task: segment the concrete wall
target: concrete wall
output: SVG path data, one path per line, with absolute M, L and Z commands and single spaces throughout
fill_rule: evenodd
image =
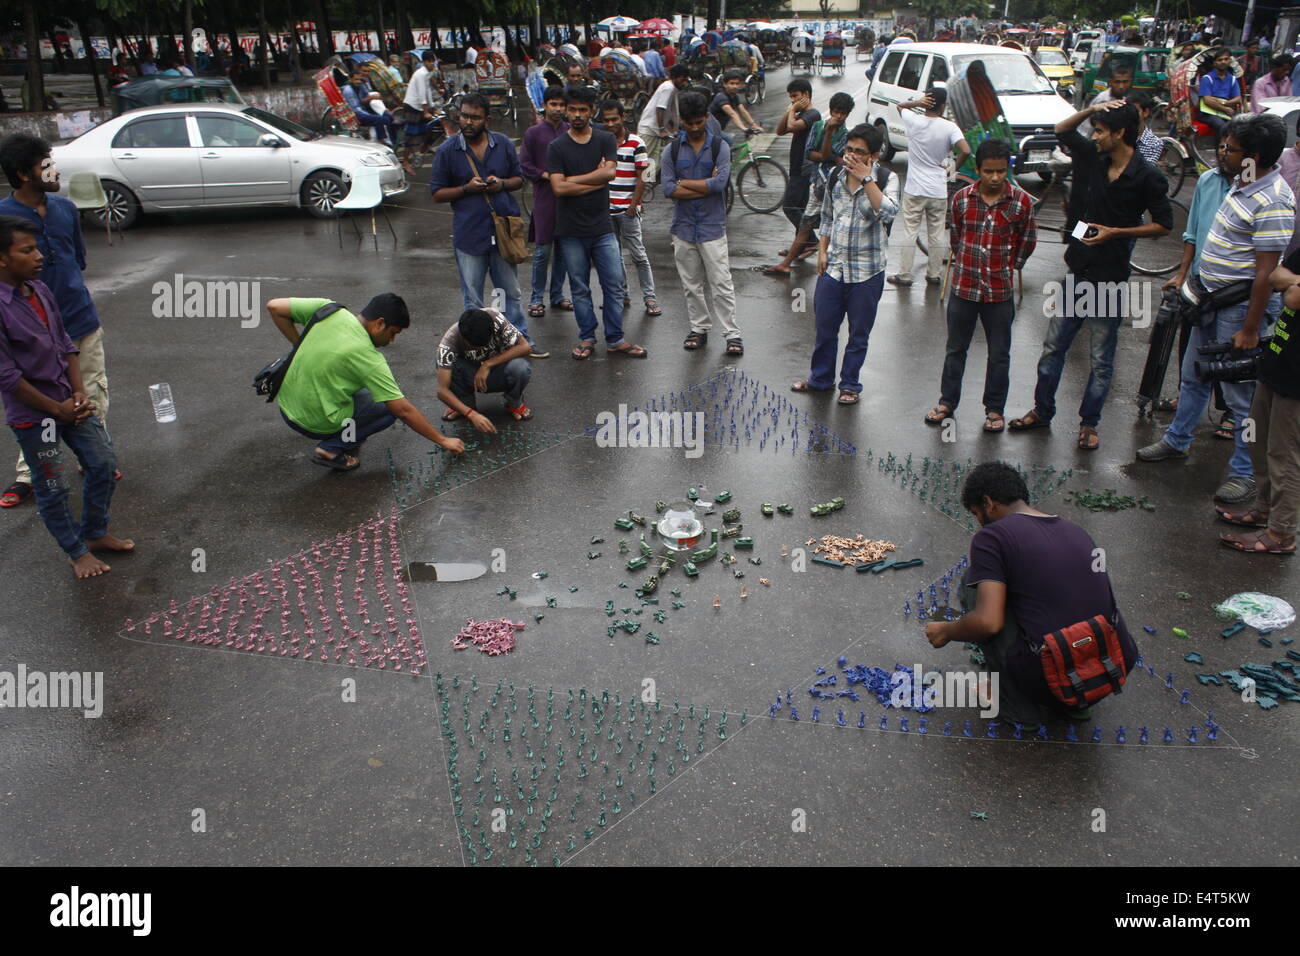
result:
M 314 129 L 319 128 L 319 120 L 328 105 L 316 85 L 295 87 L 283 87 L 270 90 L 240 91 L 243 98 L 250 104 Z M 112 116 L 112 109 L 93 109 L 83 111 L 28 113 L 0 113 L 0 136 L 16 132 L 28 132 L 52 141 L 71 138 L 80 124 L 102 122 Z

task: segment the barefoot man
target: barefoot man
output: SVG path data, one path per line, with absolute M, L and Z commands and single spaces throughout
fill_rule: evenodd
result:
M 108 534 L 109 506 L 115 487 L 116 458 L 112 442 L 93 402 L 87 399 L 78 361 L 69 361 L 79 351 L 67 335 L 53 293 L 38 279 L 43 263 L 34 225 L 25 219 L 0 216 L 0 390 L 7 420 L 33 473 L 33 487 L 39 513 L 49 531 L 71 560 L 77 578 L 94 577 L 111 569 L 91 551 L 132 551 L 134 542 Z M 79 526 L 69 508 L 62 442 L 72 450 L 84 473 L 82 518 Z

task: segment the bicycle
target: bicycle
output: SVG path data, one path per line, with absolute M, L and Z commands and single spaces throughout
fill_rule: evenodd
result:
M 1210 127 L 1193 119 L 1192 127 L 1188 129 L 1178 129 L 1173 121 L 1169 121 L 1169 132 L 1160 138 L 1165 148 L 1156 164 L 1169 181 L 1169 195 L 1173 197 L 1178 195 L 1187 177 L 1189 164 L 1193 169 L 1193 178 L 1198 178 L 1201 174 L 1217 165 L 1218 159 L 1217 137 Z M 1149 116 L 1149 125 L 1153 128 L 1167 119 L 1168 102 L 1157 100 Z
M 754 155 L 749 138 L 756 130 L 746 130 L 746 141 L 736 148 L 732 157 L 732 176 L 727 185 L 725 194 L 727 214 L 731 211 L 734 200 L 734 193 L 738 192 L 741 200 L 751 211 L 764 214 L 780 210 L 790 175 L 784 165 L 767 155 Z
M 752 73 L 747 77 L 744 95 L 747 106 L 753 106 L 758 103 L 765 101 L 765 80 L 764 71 L 761 67 L 758 72 Z

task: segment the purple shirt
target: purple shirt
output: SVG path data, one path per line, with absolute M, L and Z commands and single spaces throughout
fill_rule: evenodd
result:
M 73 396 L 66 356 L 79 351 L 66 332 L 53 293 L 41 281 L 33 280 L 31 284 L 48 317 L 48 327 L 16 287 L 0 281 L 0 395 L 3 399 L 7 422 L 10 426 L 40 424 L 48 415 L 20 401 L 17 396 L 19 381 L 24 380 L 54 402 L 62 402 Z
M 1284 76 L 1281 81 L 1274 82 L 1271 71 L 1258 78 L 1251 89 L 1252 112 L 1261 113 L 1265 109 L 1261 101 L 1267 98 L 1292 96 L 1292 84 L 1289 76 Z
M 520 155 L 520 166 L 524 177 L 533 184 L 533 206 L 531 222 L 532 241 L 536 244 L 545 245 L 553 241 L 554 235 L 556 208 L 556 199 L 545 170 L 548 149 L 551 143 L 568 129 L 567 122 L 561 122 L 558 129 L 544 120 L 527 129 L 523 136 Z

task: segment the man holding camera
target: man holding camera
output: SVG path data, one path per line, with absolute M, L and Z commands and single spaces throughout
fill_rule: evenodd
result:
M 1213 387 L 1213 377 L 1203 381 L 1196 373 L 1196 361 L 1207 358 L 1198 351 L 1208 343 L 1231 343 L 1232 349 L 1242 351 L 1258 347 L 1260 329 L 1278 309 L 1270 279 L 1291 236 L 1295 215 L 1295 199 L 1290 187 L 1283 181 L 1276 164 L 1287 140 L 1283 120 L 1271 114 L 1243 114 L 1230 121 L 1220 150 L 1227 158 L 1227 168 L 1239 171 L 1219 208 L 1200 254 L 1200 261 L 1192 285 L 1198 298 L 1217 295 L 1223 301 L 1218 309 L 1198 317 L 1201 324 L 1194 329 L 1182 365 L 1178 411 L 1160 441 L 1137 451 L 1140 461 L 1186 460 L 1196 427 L 1207 409 Z M 1258 491 L 1248 439 L 1246 418 L 1250 412 L 1255 386 L 1254 381 L 1222 381 L 1221 386 L 1235 423 L 1234 452 L 1230 460 L 1228 478 L 1215 493 L 1216 500 L 1232 505 L 1251 501 Z
M 1220 534 L 1220 541 L 1226 546 L 1253 554 L 1294 554 L 1296 549 L 1295 533 L 1300 520 L 1300 343 L 1292 345 L 1293 328 L 1300 330 L 1294 316 L 1300 308 L 1300 252 L 1294 252 L 1271 274 L 1272 287 L 1283 294 L 1283 307 L 1272 338 L 1264 348 L 1260 361 L 1251 416 L 1257 428 L 1256 441 L 1250 446 L 1258 481 L 1255 505 L 1245 512 L 1216 509 L 1222 521 L 1252 529 L 1244 532 Z

